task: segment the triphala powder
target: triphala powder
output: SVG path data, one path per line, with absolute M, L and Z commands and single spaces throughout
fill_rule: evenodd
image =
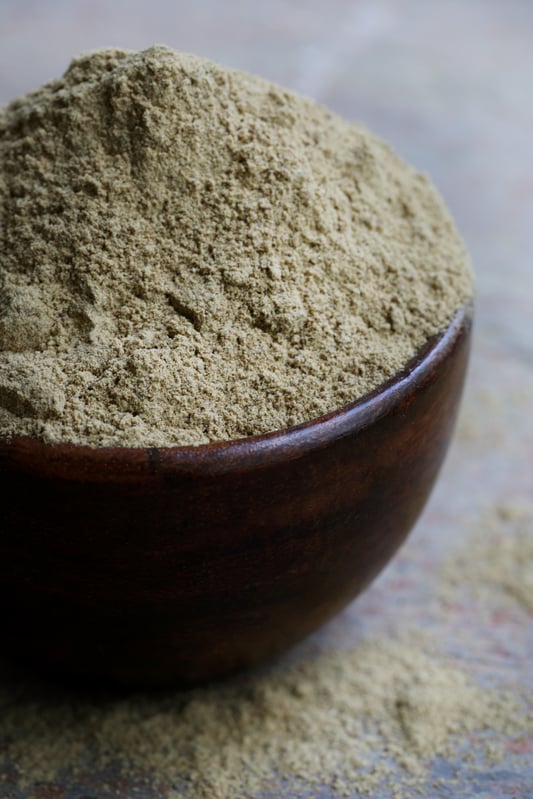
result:
M 65 441 L 95 445 L 179 445 L 245 436 L 297 424 L 357 398 L 399 370 L 431 335 L 440 331 L 472 292 L 471 273 L 463 245 L 442 202 L 432 185 L 360 125 L 351 125 L 312 102 L 261 79 L 159 46 L 137 53 L 108 49 L 76 57 L 61 80 L 56 80 L 0 109 L 0 434 L 31 434 L 47 442 Z

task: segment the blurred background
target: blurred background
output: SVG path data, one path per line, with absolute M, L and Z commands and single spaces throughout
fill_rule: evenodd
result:
M 444 552 L 466 538 L 470 526 L 501 508 L 527 507 L 533 519 L 533 1 L 529 0 L 273 0 L 197 0 L 193 3 L 176 0 L 0 0 L 0 104 L 62 74 L 72 56 L 81 50 L 110 46 L 138 49 L 159 42 L 259 74 L 312 97 L 351 120 L 363 122 L 418 168 L 429 172 L 448 203 L 470 251 L 478 280 L 474 351 L 458 431 L 438 485 L 418 525 L 398 557 L 370 589 L 325 635 L 349 637 L 353 617 L 359 632 L 367 627 L 386 634 L 398 619 L 432 630 L 470 674 L 493 683 L 504 678 L 521 684 L 530 676 L 531 648 L 523 611 L 507 612 L 484 623 L 459 607 L 453 625 L 445 632 L 426 611 L 434 600 L 433 580 Z M 455 784 L 456 796 L 529 797 L 525 768 L 506 761 L 475 787 L 469 777 Z

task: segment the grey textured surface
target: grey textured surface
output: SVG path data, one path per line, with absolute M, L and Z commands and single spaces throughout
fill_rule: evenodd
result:
M 111 44 L 136 49 L 158 41 L 261 74 L 310 95 L 349 118 L 363 121 L 417 166 L 430 172 L 449 204 L 470 249 L 478 277 L 476 333 L 471 370 L 458 433 L 437 488 L 416 529 L 398 557 L 361 599 L 317 636 L 321 646 L 339 647 L 370 632 L 385 635 L 396 627 L 415 624 L 434 634 L 460 666 L 484 683 L 526 686 L 531 677 L 532 631 L 527 615 L 519 607 L 478 619 L 464 604 L 451 621 L 439 621 L 433 580 L 442 557 L 463 539 L 469 527 L 497 505 L 533 506 L 533 100 L 533 4 L 527 0 L 450 0 L 430 3 L 423 0 L 331 1 L 244 3 L 240 0 L 181 2 L 121 0 L 111 3 L 74 0 L 5 0 L 0 3 L 0 103 L 59 74 L 76 51 Z M 533 797 L 532 741 L 509 742 L 504 762 L 477 771 L 463 766 L 452 781 L 456 763 L 435 762 L 432 775 L 439 785 L 424 792 L 427 798 L 474 796 L 493 799 Z M 107 788 L 98 774 L 64 778 L 64 782 L 21 789 L 14 769 L 6 769 L 0 797 L 72 799 L 134 795 L 134 781 L 127 785 L 118 775 L 106 775 Z M 274 786 L 272 796 L 283 794 L 283 786 Z M 138 796 L 149 797 L 152 792 L 139 789 Z

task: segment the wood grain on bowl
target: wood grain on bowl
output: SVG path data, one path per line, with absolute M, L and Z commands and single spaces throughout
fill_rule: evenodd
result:
M 168 449 L 96 449 L 67 445 L 47 446 L 34 439 L 16 438 L 0 442 L 0 471 L 3 487 L 0 542 L 0 611 L 3 617 L 2 654 L 60 673 L 130 684 L 195 683 L 227 675 L 279 652 L 320 626 L 362 591 L 391 558 L 415 522 L 431 490 L 449 442 L 461 394 L 470 343 L 472 309 L 464 307 L 442 335 L 433 338 L 400 375 L 358 402 L 296 428 L 233 442 Z

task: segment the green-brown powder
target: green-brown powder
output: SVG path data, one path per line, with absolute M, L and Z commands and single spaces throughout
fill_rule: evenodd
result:
M 431 184 L 361 126 L 350 124 L 315 104 L 261 79 L 159 46 L 137 53 L 108 49 L 75 58 L 64 77 L 0 109 L 0 434 L 32 434 L 46 441 L 67 441 L 97 445 L 176 445 L 247 436 L 299 423 L 360 397 L 400 369 L 430 336 L 441 330 L 472 291 L 471 273 L 463 245 L 442 202 Z
M 353 796 L 356 787 L 363 795 L 381 785 L 424 785 L 430 761 L 437 756 L 453 758 L 468 733 L 491 730 L 511 739 L 524 733 L 526 722 L 519 712 L 520 698 L 508 690 L 483 690 L 448 658 L 423 651 L 423 639 L 413 631 L 402 641 L 367 641 L 352 649 L 326 653 L 290 668 L 244 677 L 224 685 L 161 696 L 140 695 L 121 700 L 93 701 L 63 692 L 45 694 L 38 684 L 20 685 L 18 697 L 4 676 L 0 694 L 0 741 L 7 761 L 17 765 L 20 786 L 77 782 L 73 775 L 111 767 L 126 778 L 151 786 L 157 795 L 195 799 L 236 799 L 260 795 L 275 775 L 294 786 L 328 785 L 336 796 Z M 477 753 L 484 753 L 483 737 L 477 743 Z
M 442 599 L 453 602 L 460 588 L 478 598 L 485 612 L 491 614 L 497 608 L 521 606 L 525 612 L 533 613 L 533 510 L 526 506 L 505 504 L 494 509 L 483 517 L 469 537 L 466 546 L 448 558 L 443 567 L 443 580 L 440 587 Z

